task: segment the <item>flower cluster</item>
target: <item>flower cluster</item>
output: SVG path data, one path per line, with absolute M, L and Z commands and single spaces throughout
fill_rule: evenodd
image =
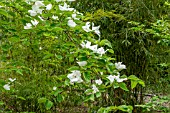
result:
M 63 5 L 59 4 L 58 7 L 60 11 L 67 12 L 72 12 L 71 16 L 65 18 L 68 19 L 67 24 L 69 27 L 73 28 L 77 26 L 76 22 L 79 20 L 78 15 L 82 15 L 80 16 L 84 15 L 80 13 L 73 8 L 70 8 L 70 7 L 65 1 L 74 1 L 76 0 L 54 0 L 57 2 L 62 2 L 64 1 L 64 3 Z M 39 14 L 42 14 L 43 10 L 51 10 L 52 8 L 52 4 L 45 5 L 43 2 L 44 1 L 36 1 L 32 7 L 32 10 L 27 11 L 29 12 L 31 16 L 35 16 Z M 96 53 L 102 56 L 108 51 L 103 48 L 105 47 L 98 47 L 98 45 L 92 45 L 91 41 L 85 40 L 80 44 L 82 48 L 86 48 L 91 50 L 94 53 Z M 70 84 L 79 83 L 85 82 L 84 81 L 82 77 L 81 71 L 77 69 L 73 70 L 68 74 L 67 77 L 70 81 Z M 82 29 L 86 32 L 93 32 L 99 36 L 99 39 L 101 34 L 99 28 L 100 30 L 100 25 L 98 26 L 94 26 L 94 23 L 86 22 L 84 26 L 82 26 Z M 102 78 L 98 77 L 98 79 L 94 79 L 91 85 L 90 86 L 91 94 L 96 94 L 94 93 L 100 92 L 98 88 L 100 88 L 100 85 L 102 85 L 104 81 L 102 81 Z M 118 75 L 107 75 L 106 78 L 107 79 L 112 83 L 115 81 L 119 83 L 124 81 L 128 79 L 126 78 L 120 78 L 120 73 L 116 74 Z M 34 26 L 35 26 L 39 23 L 38 21 L 34 19 L 35 20 L 31 20 L 31 23 L 26 23 L 26 26 L 24 26 L 24 29 L 31 29 L 33 25 Z M 126 67 L 126 66 L 121 63 L 123 62 L 117 62 L 119 63 L 115 63 L 115 66 L 118 71 L 120 71 L 127 68 Z M 81 67 L 85 66 L 89 63 L 86 61 L 80 61 L 76 63 Z M 59 17 L 54 15 L 52 17 L 53 20 L 59 20 Z M 10 85 L 9 87 L 7 83 L 7 85 L 3 87 L 7 88 L 5 89 L 10 89 Z M 45 21 L 41 18 L 43 17 L 37 16 L 41 19 L 39 20 Z M 53 87 L 53 90 L 56 90 L 57 88 L 58 87 Z M 41 50 L 42 48 L 40 47 L 39 49 Z M 103 75 L 103 72 L 100 73 Z
M 87 48 L 91 50 L 95 53 L 97 53 L 101 55 L 101 56 L 106 53 L 107 50 L 103 50 L 105 49 L 102 47 L 98 48 L 98 45 L 91 45 L 91 42 L 89 41 L 84 41 L 86 42 L 82 42 L 80 45 L 83 47 L 81 48 Z
M 128 79 L 126 78 L 120 78 L 120 74 L 119 72 L 117 76 L 115 75 L 110 75 L 107 77 L 105 77 L 109 79 L 111 83 L 113 83 L 115 79 L 117 82 L 122 82 Z
M 31 23 L 26 23 L 26 26 L 24 26 L 24 29 L 31 29 L 33 24 L 35 27 L 39 22 L 38 21 L 34 19 L 35 20 L 31 20 Z
M 81 74 L 79 70 L 75 70 L 71 72 L 73 73 L 70 74 L 69 73 L 67 77 L 70 79 L 70 83 L 72 84 L 76 82 L 76 83 L 80 83 L 83 82 L 82 77 L 81 79 Z
M 92 23 L 92 29 L 90 29 L 90 25 L 91 27 L 90 22 L 86 22 L 85 26 L 82 26 L 83 30 L 87 32 L 89 32 L 94 31 L 100 38 L 100 31 L 99 30 L 100 26 L 96 26 L 95 28 L 94 23 Z
M 119 63 L 115 63 L 116 68 L 120 71 L 123 69 L 126 69 L 126 67 L 123 63 L 122 65 L 122 62 L 117 62 Z
M 59 5 L 59 9 L 62 11 L 73 11 L 74 9 L 75 8 L 70 8 L 69 4 L 68 6 L 67 3 L 64 2 L 64 6 Z
M 16 79 L 17 78 L 11 79 L 13 78 L 9 78 L 9 81 L 11 81 L 7 83 L 9 84 L 6 84 L 2 87 L 6 90 L 10 90 L 10 83 L 11 83 L 15 81 Z
M 28 10 L 28 12 L 29 12 L 31 16 L 35 16 L 39 14 L 42 14 L 42 12 L 44 9 L 45 8 L 47 10 L 51 10 L 52 8 L 52 4 L 49 4 L 45 6 L 46 5 L 42 2 L 44 1 L 36 1 L 32 7 L 32 10 Z M 24 29 L 31 29 L 33 24 L 35 27 L 39 22 L 38 21 L 34 19 L 35 20 L 31 20 L 31 23 L 26 23 L 26 26 L 24 26 Z M 41 21 L 44 21 L 41 16 L 38 16 Z M 52 17 L 55 18 L 57 17 Z

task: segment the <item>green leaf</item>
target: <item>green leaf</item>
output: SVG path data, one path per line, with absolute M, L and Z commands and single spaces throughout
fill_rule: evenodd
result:
M 56 55 L 56 58 L 60 60 L 62 60 L 64 58 L 60 55 Z
M 120 106 L 117 107 L 117 108 L 122 111 L 130 113 L 132 113 L 133 107 L 132 106 L 122 105 Z
M 4 105 L 4 102 L 0 101 L 0 106 Z
M 57 96 L 60 92 L 61 94 L 62 90 L 58 90 L 58 89 L 54 92 L 54 96 Z
M 124 82 L 120 82 L 122 83 L 119 83 L 119 87 L 124 90 L 127 91 L 129 91 L 127 88 L 125 83 Z
M 20 41 L 20 38 L 18 37 L 12 37 L 7 39 L 9 40 L 9 41 L 13 43 L 14 42 L 15 43 Z
M 52 105 L 53 107 L 53 102 L 52 102 L 49 100 L 48 100 L 45 105 L 45 106 L 47 110 L 51 109 Z
M 110 42 L 106 39 L 103 39 L 100 43 L 99 45 L 104 46 L 102 45 L 106 45 L 111 48 L 112 48 L 112 46 Z
M 72 71 L 75 70 L 79 70 L 79 67 L 77 66 L 73 66 L 68 69 L 68 70 Z
M 8 14 L 5 10 L 1 9 L 0 10 L 0 15 L 3 15 L 9 18 L 12 18 L 12 16 Z
M 39 105 L 41 103 L 44 103 L 48 100 L 44 97 L 40 98 L 38 100 Z
M 101 97 L 101 92 L 97 92 L 96 95 L 97 99 L 99 97 Z
M 85 80 L 85 81 L 90 82 L 91 81 L 91 77 L 90 72 L 84 72 L 83 76 Z
M 58 102 L 60 102 L 64 100 L 63 96 L 60 94 L 58 94 L 57 99 Z
M 64 29 L 60 27 L 54 27 L 53 30 L 56 31 L 63 31 Z
M 145 87 L 145 84 L 143 80 L 139 80 L 139 82 L 138 83 L 144 87 Z
M 23 75 L 22 70 L 18 69 L 17 68 L 16 73 L 17 73 L 21 75 Z
M 50 54 L 50 53 L 46 55 L 42 58 L 45 59 L 49 59 L 49 58 L 54 56 L 54 54 Z
M 85 92 L 85 94 L 89 95 L 90 94 L 94 91 L 91 89 L 87 89 Z
M 136 75 L 131 75 L 127 78 L 133 80 L 138 80 L 140 79 L 135 76 Z
M 23 100 L 27 100 L 23 97 L 20 96 L 16 98 Z
M 138 81 L 132 80 L 131 81 L 131 89 L 135 88 L 138 83 Z
M 98 113 L 108 113 L 110 112 L 106 109 L 108 108 L 105 108 L 101 107 L 97 112 Z
M 114 54 L 114 51 L 111 49 L 109 49 L 108 52 Z
M 92 95 L 88 95 L 84 101 L 85 101 L 85 102 L 90 100 L 93 101 L 94 101 L 94 94 L 90 94 Z

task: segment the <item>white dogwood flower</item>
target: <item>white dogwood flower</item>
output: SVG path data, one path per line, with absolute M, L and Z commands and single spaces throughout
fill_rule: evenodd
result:
M 24 29 L 31 29 L 32 28 L 32 24 L 30 23 L 26 23 L 26 26 L 24 26 Z
M 64 1 L 64 6 L 59 5 L 59 9 L 62 11 L 73 11 L 75 9 L 73 8 L 69 8 L 69 4 L 68 6 Z
M 74 20 L 79 20 L 79 18 L 76 18 L 77 14 L 75 12 L 74 14 L 73 12 L 72 17 Z
M 83 81 L 81 77 L 81 74 L 79 70 L 75 70 L 73 71 L 72 72 L 72 73 L 67 75 L 67 76 L 70 80 L 71 85 L 72 84 L 77 82 L 78 83 L 84 82 Z
M 92 45 L 94 46 L 90 46 L 89 49 L 90 49 L 94 52 L 96 52 L 94 53 L 98 52 L 97 46 L 99 45 Z
M 82 47 L 83 48 L 90 48 L 91 46 L 91 42 L 90 41 L 86 41 L 86 42 L 87 43 L 83 42 L 80 44 Z
M 92 31 L 94 31 L 100 38 L 100 31 L 99 30 L 100 26 L 98 26 L 94 27 L 94 23 L 92 23 Z
M 105 77 L 109 79 L 112 84 L 115 79 L 117 82 L 122 82 L 128 79 L 126 78 L 120 78 L 120 73 L 118 73 L 117 77 L 116 75 L 112 76 L 114 75 L 110 75 L 107 77 Z
M 68 26 L 73 27 L 75 27 L 77 24 L 72 20 L 68 20 Z
M 51 10 L 52 8 L 52 4 L 48 4 L 46 7 L 46 10 Z
M 35 26 L 39 23 L 36 19 L 32 20 L 31 19 L 31 23 Z
M 97 49 L 97 53 L 101 55 L 101 56 L 107 52 L 107 50 L 105 51 L 103 47 L 101 47 Z
M 115 76 L 111 75 L 107 76 L 109 77 L 105 77 L 109 79 L 111 83 L 113 83 L 115 79 Z
M 102 83 L 102 80 L 100 79 L 96 80 L 95 79 L 95 83 L 99 85 L 103 84 Z
M 77 62 L 79 66 L 83 66 L 87 65 L 87 61 L 80 61 L 82 62 Z
M 93 31 L 90 29 L 90 22 L 86 22 L 85 26 L 82 26 L 83 30 L 87 32 Z
M 37 1 L 36 0 L 35 5 L 39 7 L 45 6 L 43 3 L 43 1 Z
M 96 86 L 96 84 L 95 86 L 93 83 L 92 88 L 94 94 L 100 91 L 98 89 Z
M 117 62 L 119 63 L 115 63 L 116 68 L 120 71 L 123 69 L 126 69 L 126 67 L 123 63 L 122 65 L 122 62 Z
M 2 87 L 6 90 L 10 90 L 10 85 L 8 84 L 6 84 Z
M 57 19 L 58 20 L 59 19 L 58 16 L 54 16 L 54 14 L 52 17 L 55 21 Z
M 28 10 L 28 12 L 29 12 L 31 16 L 36 16 L 37 14 L 37 12 L 33 10 Z
M 54 90 L 56 90 L 58 88 L 54 86 L 53 89 Z
M 12 79 L 13 78 L 9 78 L 10 83 L 11 82 L 13 82 L 17 79 L 16 78 Z

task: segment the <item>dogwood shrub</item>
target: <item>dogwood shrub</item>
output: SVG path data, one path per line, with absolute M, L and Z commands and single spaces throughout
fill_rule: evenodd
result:
M 105 97 L 106 99 L 111 98 L 118 98 L 116 97 L 110 97 L 109 89 L 128 91 L 134 88 L 138 83 L 144 86 L 144 82 L 133 75 L 128 77 L 120 71 L 126 69 L 126 66 L 121 62 L 115 62 L 114 53 L 111 43 L 105 39 L 101 40 L 100 25 L 95 26 L 93 22 L 83 22 L 84 15 L 67 5 L 74 0 L 52 0 L 50 1 L 46 0 L 42 1 L 30 0 L 22 1 L 24 0 L 16 0 L 8 2 L 6 1 L 1 2 L 0 13 L 2 15 L 0 18 L 7 18 L 0 23 L 3 27 L 2 32 L 3 41 L 1 45 L 2 50 L 1 52 L 5 55 L 10 56 L 10 60 L 5 58 L 3 59 L 4 67 L 3 74 L 8 71 L 7 75 L 16 77 L 18 79 L 10 79 L 11 82 L 15 81 L 16 83 L 12 85 L 13 90 L 11 92 L 10 83 L 7 83 L 7 76 L 1 86 L 3 92 L 15 93 L 21 100 L 30 101 L 29 94 L 20 93 L 26 88 L 34 86 L 38 91 L 38 95 L 35 99 L 35 105 L 43 112 L 60 108 L 60 107 L 66 103 L 71 103 L 73 100 L 74 105 L 83 105 L 88 108 L 89 112 L 96 111 L 100 113 L 121 110 L 127 112 L 132 112 L 133 108 L 132 106 L 124 105 L 102 106 L 101 101 Z M 131 81 L 131 88 L 126 86 L 129 80 Z M 28 82 L 29 86 L 20 85 Z M 5 23 L 5 21 L 11 21 L 11 23 Z M 9 48 L 4 48 L 9 45 Z M 34 92 L 29 92 L 33 94 Z M 33 89 L 29 90 L 33 91 Z

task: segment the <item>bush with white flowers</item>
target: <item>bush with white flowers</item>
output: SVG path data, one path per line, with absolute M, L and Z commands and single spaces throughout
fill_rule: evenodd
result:
M 100 26 L 95 26 L 93 22 L 84 22 L 83 19 L 84 18 L 83 14 L 70 7 L 68 3 L 76 0 L 57 0 L 50 2 L 48 0 L 40 1 L 36 1 L 26 0 L 26 8 L 21 11 L 25 11 L 21 16 L 16 24 L 17 32 L 14 34 L 20 38 L 17 47 L 14 43 L 13 47 L 20 53 L 16 53 L 13 57 L 22 64 L 21 68 L 16 67 L 19 70 L 15 71 L 20 74 L 24 79 L 24 74 L 30 76 L 30 74 L 39 77 L 43 76 L 50 82 L 46 82 L 44 87 L 49 86 L 52 84 L 51 88 L 47 89 L 49 98 L 44 94 L 40 94 L 42 97 L 37 98 L 40 108 L 44 108 L 43 104 L 45 105 L 45 109 L 49 110 L 53 108 L 59 108 L 58 103 L 65 105 L 65 103 L 70 103 L 76 101 L 77 105 L 83 105 L 92 111 L 105 112 L 120 110 L 127 112 L 132 112 L 132 106 L 114 106 L 115 107 L 107 106 L 102 106 L 101 101 L 104 97 L 104 95 L 107 95 L 107 98 L 111 98 L 109 95 L 109 89 L 129 91 L 130 87 L 127 87 L 126 84 L 130 80 L 131 82 L 131 89 L 133 89 L 138 83 L 144 86 L 144 82 L 133 75 L 128 77 L 125 75 L 120 76 L 123 74 L 119 71 L 126 69 L 126 66 L 120 62 L 115 62 L 115 58 L 111 58 L 114 54 L 111 44 L 108 40 L 101 40 Z M 10 90 L 10 83 L 4 84 L 3 88 L 8 91 Z M 14 79 L 10 79 L 11 82 L 15 81 Z M 39 81 L 44 80 L 42 79 L 38 79 Z M 51 84 L 50 80 L 54 81 Z M 21 61 L 18 57 L 23 59 Z

